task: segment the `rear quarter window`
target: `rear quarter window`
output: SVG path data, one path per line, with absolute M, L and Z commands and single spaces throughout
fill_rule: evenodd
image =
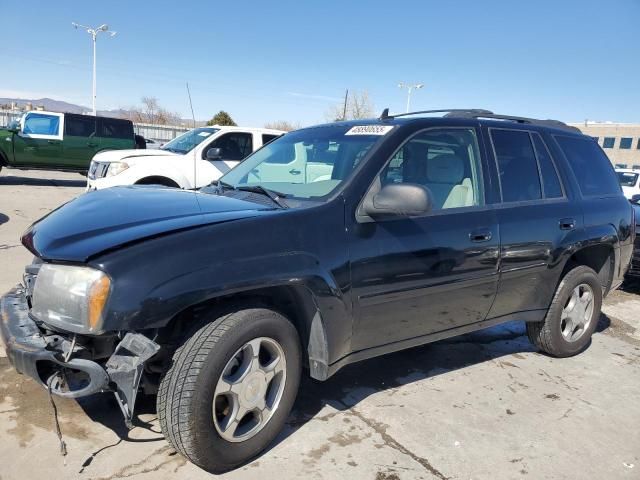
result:
M 609 160 L 596 142 L 589 138 L 563 136 L 557 135 L 555 139 L 566 157 L 577 180 L 582 194 L 586 196 L 604 196 L 621 194 L 621 188 L 613 168 Z

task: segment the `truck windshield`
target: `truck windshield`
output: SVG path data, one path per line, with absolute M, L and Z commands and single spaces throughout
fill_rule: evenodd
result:
M 179 136 L 162 146 L 161 149 L 180 154 L 186 154 L 207 138 L 218 131 L 219 129 L 211 127 L 201 127 L 189 131 Z
M 292 197 L 304 199 L 317 199 L 328 195 L 347 179 L 371 149 L 393 127 L 378 125 L 348 126 L 335 126 L 331 125 L 304 129 L 289 133 L 273 141 L 247 158 L 221 178 L 220 182 L 236 188 L 259 186 Z
M 618 177 L 619 182 L 621 186 L 631 187 L 635 186 L 637 180 L 639 175 L 638 173 L 628 172 L 616 172 Z

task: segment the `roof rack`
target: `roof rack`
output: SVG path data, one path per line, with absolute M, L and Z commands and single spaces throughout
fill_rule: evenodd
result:
M 548 119 L 544 120 L 525 117 L 497 114 L 485 109 L 450 109 L 430 110 L 402 113 L 389 116 L 388 109 L 385 109 L 380 117 L 381 120 L 422 114 L 441 113 L 445 113 L 444 117 L 449 118 L 480 118 L 498 120 L 512 121 L 517 123 L 544 126 L 572 131 L 582 133 L 577 127 L 570 126 L 563 122 L 558 120 Z
M 389 109 L 385 108 L 382 113 L 380 117 L 381 120 L 422 114 L 443 113 L 452 114 L 450 113 L 460 114 L 459 116 L 467 115 L 470 116 L 476 114 L 476 115 L 493 114 L 493 112 L 487 110 L 481 109 L 447 109 L 427 110 L 410 112 L 397 114 L 389 115 Z

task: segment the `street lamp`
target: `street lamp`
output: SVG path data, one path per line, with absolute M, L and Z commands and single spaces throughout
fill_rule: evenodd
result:
M 113 31 L 108 31 L 108 25 L 103 24 L 96 28 L 89 27 L 73 22 L 72 21 L 72 26 L 76 29 L 81 28 L 86 30 L 90 34 L 92 38 L 93 50 L 93 90 L 92 103 L 93 115 L 96 116 L 96 39 L 98 34 L 102 32 L 108 33 L 110 37 L 115 36 L 117 32 Z
M 407 101 L 406 112 L 408 113 L 410 110 L 410 102 L 412 90 L 416 89 L 420 89 L 424 87 L 424 84 L 411 84 L 413 85 L 402 83 L 402 82 L 398 84 L 399 89 L 400 88 L 406 88 L 408 91 Z

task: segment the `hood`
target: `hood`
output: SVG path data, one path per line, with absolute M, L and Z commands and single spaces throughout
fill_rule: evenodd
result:
M 23 235 L 22 244 L 37 256 L 45 260 L 83 262 L 96 255 L 142 239 L 180 230 L 255 216 L 274 208 L 246 201 L 220 196 L 160 187 L 140 186 L 127 186 L 107 189 L 86 193 L 59 208 L 35 223 Z
M 125 150 L 111 150 L 98 153 L 93 157 L 93 161 L 98 162 L 109 162 L 122 161 L 128 159 L 155 157 L 177 156 L 176 153 L 158 149 L 127 149 Z

